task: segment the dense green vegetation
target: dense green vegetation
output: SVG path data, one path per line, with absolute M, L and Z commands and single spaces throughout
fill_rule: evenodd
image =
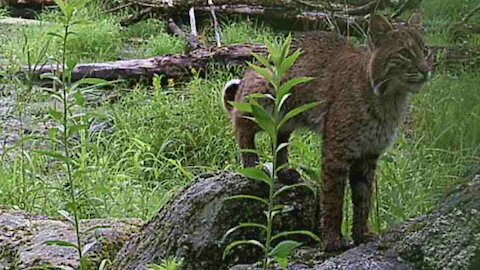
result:
M 90 125 L 103 127 L 90 130 L 73 150 L 73 165 L 83 168 L 81 176 L 75 182 L 81 205 L 81 218 L 106 217 L 132 217 L 149 218 L 176 192 L 200 173 L 221 170 L 236 170 L 240 168 L 239 153 L 231 133 L 231 128 L 220 103 L 220 91 L 226 81 L 241 74 L 241 70 L 230 72 L 211 68 L 204 78 L 196 77 L 187 83 L 171 81 L 167 87 L 160 86 L 158 77 L 150 84 L 127 85 L 120 83 L 111 88 L 99 90 L 100 99 L 87 102 Z M 480 167 L 480 96 L 477 89 L 480 82 L 480 72 L 459 66 L 455 71 L 440 66 L 427 87 L 414 99 L 410 121 L 403 128 L 393 147 L 382 158 L 379 165 L 377 198 L 379 217 L 374 212 L 373 223 L 383 228 L 426 212 L 455 184 L 465 180 Z M 149 57 L 154 55 L 182 52 L 185 45 L 184 41 L 165 32 L 164 21 L 150 18 L 126 29 L 118 25 L 122 14 L 103 14 L 100 4 L 92 3 L 79 16 L 87 22 L 74 26 L 68 53 L 79 62 L 97 62 L 120 59 Z M 22 154 L 20 142 L 0 154 L 0 204 L 16 207 L 39 214 L 56 215 L 69 202 L 63 191 L 68 185 L 61 164 L 34 151 L 46 144 L 36 138 L 25 143 L 30 146 Z M 1 27 L 0 62 L 10 67 L 2 75 L 13 75 L 19 65 L 27 62 L 24 46 L 26 37 L 32 55 L 38 55 L 44 43 L 52 37 L 46 33 L 60 31 L 58 11 L 53 10 L 43 13 L 41 26 Z M 476 4 L 474 0 L 426 0 L 422 3 L 428 40 L 433 44 L 449 44 L 449 25 L 458 20 Z M 53 103 L 44 88 L 36 87 L 32 89 L 14 76 L 4 76 L 1 82 L 4 91 L 11 90 L 17 94 L 11 109 L 4 112 L 17 116 L 23 109 L 35 115 L 40 124 L 48 118 L 45 107 L 31 106 L 27 104 Z M 315 134 L 298 131 L 293 138 L 292 164 L 303 169 L 305 174 L 318 181 L 320 162 L 320 141 Z M 225 43 L 261 42 L 264 37 L 282 35 L 259 23 L 238 19 L 223 19 L 222 28 Z M 43 60 L 60 55 L 61 43 L 54 39 L 50 43 Z M 207 26 L 201 33 L 202 38 L 211 39 L 211 30 Z M 477 37 L 468 41 L 466 46 L 474 46 L 480 43 Z M 6 122 L 0 122 L 0 127 L 6 132 Z M 22 101 L 21 96 L 28 96 L 28 102 Z

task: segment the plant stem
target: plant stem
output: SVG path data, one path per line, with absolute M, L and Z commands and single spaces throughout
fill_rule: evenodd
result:
M 77 245 L 77 250 L 79 255 L 79 259 L 82 260 L 81 243 L 81 239 L 79 229 L 79 221 L 77 205 L 75 193 L 74 181 L 71 170 L 70 161 L 70 153 L 68 143 L 68 105 L 67 90 L 66 83 L 67 85 L 66 66 L 66 47 L 68 39 L 69 31 L 69 25 L 70 21 L 67 20 L 64 26 L 63 46 L 62 57 L 62 76 L 63 104 L 63 141 L 66 160 L 67 173 L 70 189 L 69 188 L 70 193 L 74 222 L 74 226 Z
M 275 183 L 277 167 L 277 155 L 278 125 L 280 121 L 279 117 L 279 106 L 278 101 L 279 100 L 275 99 L 275 104 L 273 112 L 273 118 L 275 123 L 274 127 L 274 131 L 271 140 L 272 162 L 272 169 L 270 173 L 271 183 L 269 187 L 269 193 L 267 215 L 267 226 L 265 252 L 263 264 L 263 269 L 267 270 L 268 266 L 268 259 L 271 247 L 271 242 L 273 226 L 273 215 L 274 199 Z M 274 92 L 277 93 L 279 88 L 277 84 L 273 86 L 275 90 Z

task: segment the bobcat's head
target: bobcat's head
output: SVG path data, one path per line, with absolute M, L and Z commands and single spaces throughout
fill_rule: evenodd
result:
M 397 29 L 394 29 L 388 20 L 382 16 L 378 15 L 372 15 L 370 21 L 369 35 L 372 54 L 369 65 L 369 77 L 375 94 L 380 95 L 388 94 L 391 91 L 406 91 L 411 93 L 415 93 L 419 91 L 427 80 L 431 71 L 431 67 L 427 61 L 427 53 L 422 36 L 420 32 L 421 19 L 419 13 L 415 13 L 408 21 L 408 25 Z

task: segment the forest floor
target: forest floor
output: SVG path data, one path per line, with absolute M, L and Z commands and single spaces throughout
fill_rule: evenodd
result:
M 222 170 L 235 170 L 240 167 L 239 152 L 233 138 L 229 122 L 221 104 L 221 89 L 226 81 L 240 75 L 241 69 L 234 72 L 211 67 L 205 77 L 196 76 L 187 82 L 169 81 L 168 86 L 161 86 L 159 77 L 148 83 L 129 84 L 123 83 L 88 94 L 86 104 L 81 112 L 85 114 L 88 129 L 76 138 L 72 154 L 73 163 L 80 172 L 75 181 L 81 207 L 81 218 L 120 217 L 150 218 L 178 190 L 200 173 Z M 426 87 L 413 99 L 410 121 L 404 126 L 393 146 L 381 158 L 377 175 L 379 180 L 372 222 L 375 230 L 381 230 L 415 216 L 423 214 L 436 205 L 438 199 L 455 185 L 480 172 L 480 70 L 466 67 L 447 68 L 440 65 Z M 41 215 L 58 216 L 58 211 L 68 208 L 69 199 L 65 191 L 67 185 L 63 165 L 42 154 L 39 150 L 55 147 L 38 137 L 48 136 L 57 125 L 49 116 L 49 109 L 59 105 L 52 97 L 50 88 L 37 86 L 31 88 L 15 74 L 19 67 L 40 55 L 41 61 L 59 58 L 62 45 L 47 33 L 60 31 L 58 11 L 52 9 L 41 14 L 42 24 L 26 26 L 0 25 L 0 65 L 7 68 L 1 69 L 0 94 L 0 203 Z M 182 52 L 186 46 L 183 40 L 166 33 L 164 20 L 149 19 L 128 27 L 121 27 L 119 21 L 125 14 L 104 14 L 101 2 L 91 4 L 79 14 L 86 22 L 75 26 L 66 52 L 78 63 L 101 62 L 122 59 L 142 58 Z M 427 42 L 433 45 L 452 45 L 448 29 L 476 4 L 476 0 L 425 0 L 422 5 Z M 238 18 L 221 18 L 223 44 L 246 43 L 261 43 L 266 38 L 285 36 L 285 32 L 277 32 L 259 22 Z M 291 159 L 293 166 L 303 171 L 305 177 L 318 182 L 321 141 L 313 133 L 298 131 L 292 139 Z M 200 38 L 211 42 L 214 37 L 209 21 L 200 26 Z M 463 46 L 480 46 L 480 38 L 475 36 L 463 41 Z M 346 220 L 351 220 L 351 211 L 347 208 Z M 266 147 L 265 136 L 258 140 Z M 44 56 L 40 50 L 48 42 Z M 4 13 L 0 8 L 0 19 Z

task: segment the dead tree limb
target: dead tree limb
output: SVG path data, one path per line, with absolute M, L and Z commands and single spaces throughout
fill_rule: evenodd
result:
M 129 0 L 142 8 L 152 8 L 145 11 L 157 14 L 163 17 L 185 16 L 189 8 L 193 7 L 206 18 L 208 13 L 215 12 L 219 14 L 230 15 L 239 15 L 257 17 L 270 23 L 279 28 L 283 28 L 287 30 L 303 30 L 320 29 L 319 23 L 322 27 L 329 26 L 333 22 L 339 25 L 338 29 L 353 28 L 351 24 L 365 26 L 365 16 L 371 13 L 376 9 L 382 9 L 391 5 L 390 1 L 382 0 L 376 0 L 362 1 L 356 5 L 352 5 L 333 3 L 329 1 L 318 3 L 306 0 L 216 0 L 214 4 L 210 5 L 208 0 Z M 139 13 L 121 22 L 125 25 L 137 22 L 131 18 L 139 18 Z
M 226 47 L 202 48 L 197 49 L 186 54 L 163 56 L 158 56 L 146 59 L 140 59 L 126 60 L 102 63 L 81 64 L 76 66 L 73 71 L 72 76 L 73 81 L 86 77 L 95 78 L 101 78 L 107 80 L 115 80 L 119 79 L 132 80 L 151 79 L 155 74 L 162 75 L 164 79 L 171 78 L 180 79 L 192 76 L 192 70 L 202 73 L 210 64 L 218 64 L 223 66 L 232 65 L 245 65 L 245 62 L 252 59 L 251 53 L 265 53 L 265 47 L 257 45 L 234 45 Z M 56 68 L 54 65 L 45 65 L 35 71 L 37 75 L 54 72 Z M 25 66 L 24 71 L 29 69 Z

